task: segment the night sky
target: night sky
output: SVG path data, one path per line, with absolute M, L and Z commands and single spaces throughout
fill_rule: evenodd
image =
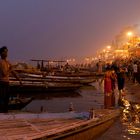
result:
M 5 45 L 9 48 L 9 59 L 12 61 L 27 61 L 31 59 L 55 59 L 60 60 L 70 58 L 78 58 L 91 56 L 95 56 L 96 51 L 107 46 L 111 44 L 112 40 L 120 33 L 120 31 L 129 26 L 140 25 L 140 0 L 0 0 L 0 46 Z

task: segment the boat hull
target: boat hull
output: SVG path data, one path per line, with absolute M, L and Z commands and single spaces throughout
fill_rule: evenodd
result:
M 99 110 L 94 110 L 96 115 L 94 118 L 90 119 L 89 118 L 89 112 L 87 112 L 88 114 L 85 115 L 77 113 L 72 112 L 60 113 L 46 113 L 34 114 L 30 113 L 22 114 L 23 113 L 15 114 L 0 114 L 0 137 L 4 137 L 6 139 L 21 139 L 23 138 L 31 140 L 40 140 L 44 139 L 51 140 L 61 140 L 92 140 L 96 138 L 96 137 L 100 135 L 110 127 L 120 114 L 120 111 L 116 109 L 112 110 L 106 109 L 103 109 Z M 9 130 L 8 132 L 5 130 Z
M 82 129 L 81 128 L 78 132 L 78 130 L 74 132 L 70 132 L 63 135 L 57 137 L 51 138 L 49 139 L 54 139 L 69 140 L 79 140 L 77 139 L 82 140 L 92 140 L 96 138 L 103 133 L 114 123 L 115 119 L 110 119 L 112 120 L 107 120 L 106 122 L 100 123 L 96 125 L 90 126 L 86 128 L 86 127 Z
M 118 114 L 118 112 L 115 113 L 110 115 L 109 118 L 106 118 L 106 117 L 102 120 L 95 122 L 90 121 L 85 124 L 81 125 L 81 126 L 71 130 L 67 131 L 65 131 L 57 136 L 56 133 L 54 136 L 48 137 L 43 137 L 46 138 L 49 140 L 58 140 L 56 139 L 61 140 L 59 139 L 64 140 L 92 140 L 96 138 L 104 132 L 114 123 L 117 118 Z
M 16 86 L 16 84 L 14 85 L 11 84 L 10 87 L 10 91 L 13 93 L 37 93 L 42 92 L 40 93 L 52 92 L 67 91 L 74 91 L 79 89 L 82 85 L 80 84 L 67 84 L 63 83 L 65 84 L 61 84 L 57 83 L 59 84 L 45 85 L 47 86 L 43 85 L 39 85 L 35 84 L 37 85 L 34 84 L 30 85 L 28 84 L 21 86 L 17 84 Z

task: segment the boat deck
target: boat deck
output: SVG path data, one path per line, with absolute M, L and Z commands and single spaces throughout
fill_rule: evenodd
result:
M 75 126 L 76 125 L 82 122 L 84 122 L 84 120 L 76 119 L 33 119 L 29 120 L 19 119 L 15 119 L 11 120 L 6 120 L 0 121 L 0 136 L 1 140 L 7 139 L 13 140 L 20 139 L 32 139 L 39 138 L 44 136 L 51 135 L 55 134 L 56 132 L 58 133 L 64 130 L 66 130 L 66 128 L 74 128 Z
M 0 139 L 3 140 L 29 140 L 45 138 L 50 139 L 55 139 L 59 138 L 60 135 L 65 135 L 66 133 L 70 133 L 73 131 L 81 131 L 81 129 L 85 129 L 85 127 L 87 127 L 86 130 L 87 129 L 91 126 L 95 126 L 99 124 L 103 124 L 109 120 L 110 120 L 115 117 L 118 116 L 118 112 L 114 111 L 102 110 L 104 111 L 98 111 L 95 113 L 99 115 L 93 119 L 85 119 L 85 117 L 81 118 L 81 116 L 77 117 L 75 116 L 76 114 L 75 113 L 73 114 L 69 112 L 68 113 L 63 115 L 61 114 L 57 116 L 49 116 L 48 118 L 49 113 L 43 114 L 33 114 L 10 114 L 4 115 L 6 114 L 0 114 Z M 106 123 L 105 126 L 107 126 Z M 113 111 L 113 115 L 112 113 Z

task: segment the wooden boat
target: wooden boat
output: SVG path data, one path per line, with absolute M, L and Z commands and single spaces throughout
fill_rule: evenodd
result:
M 1 140 L 7 139 L 12 140 L 20 139 L 33 140 L 37 139 L 38 140 L 40 139 L 55 140 L 59 139 L 64 140 L 92 140 L 103 133 L 103 132 L 107 130 L 119 115 L 121 111 L 117 110 L 114 110 L 103 109 L 99 110 L 95 110 L 95 117 L 94 117 L 90 119 L 89 118 L 90 113 L 86 112 L 80 113 L 71 112 L 63 113 L 43 113 L 37 114 L 23 113 L 15 114 L 17 113 L 7 114 L 0 114 L 0 136 Z
M 57 72 L 53 75 L 56 76 L 61 76 L 74 77 L 85 77 L 85 78 L 89 77 L 92 78 L 90 77 L 95 78 L 105 75 L 103 74 L 105 73 L 92 72 L 86 71 L 82 71 L 84 72 L 77 72 L 73 73 L 67 72 Z
M 43 76 L 42 74 L 38 74 L 24 73 L 20 73 L 19 75 L 22 79 L 23 80 L 33 80 L 31 81 L 38 80 L 48 82 L 56 82 L 67 83 L 82 84 L 89 84 L 95 82 L 96 79 L 92 77 L 91 79 L 91 77 L 87 77 L 73 76 L 58 76 L 60 75 L 56 76 L 52 75 L 48 76 L 50 75 Z
M 10 80 L 10 91 L 16 93 L 21 92 L 25 92 L 23 93 L 28 92 L 28 93 L 31 92 L 48 92 L 63 91 L 72 91 L 77 90 L 82 86 L 81 84 L 67 83 L 53 82 L 49 82 L 37 80 L 27 79 L 23 79 L 25 80 L 22 80 L 23 85 L 21 86 L 20 87 L 19 81 L 15 80 Z
M 95 79 L 94 78 L 86 77 L 80 77 L 76 76 L 78 77 L 70 76 L 66 77 L 68 76 L 47 76 L 45 77 L 46 81 L 62 82 L 65 83 L 63 82 L 70 83 L 74 83 L 79 84 L 77 83 L 82 84 L 89 84 L 95 82 Z
M 33 97 L 25 98 L 23 98 L 19 97 L 21 98 L 17 97 L 13 97 L 9 99 L 8 110 L 21 110 L 23 108 L 33 100 Z

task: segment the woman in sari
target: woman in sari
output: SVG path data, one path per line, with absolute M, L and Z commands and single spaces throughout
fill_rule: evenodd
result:
M 106 70 L 104 78 L 104 108 L 108 108 L 112 107 L 112 82 L 111 77 L 112 73 L 110 68 L 106 68 Z

